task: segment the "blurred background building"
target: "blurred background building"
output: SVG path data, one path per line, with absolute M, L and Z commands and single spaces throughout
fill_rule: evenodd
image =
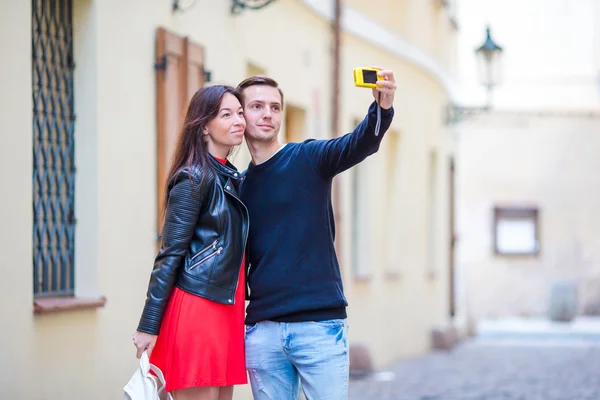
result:
M 519 316 L 569 320 L 578 315 L 600 315 L 600 214 L 596 211 L 600 200 L 600 50 L 600 2 L 596 0 L 508 1 L 461 0 L 460 12 L 461 28 L 459 59 L 462 103 L 471 106 L 457 110 L 455 130 L 457 141 L 457 273 L 462 277 L 460 290 L 468 297 L 468 312 L 474 319 Z M 503 50 L 501 67 L 484 82 L 477 81 L 477 66 L 472 57 L 473 51 L 479 44 L 477 34 L 485 29 L 491 23 L 491 36 Z M 490 97 L 482 87 L 481 83 L 491 83 Z M 487 111 L 477 109 L 477 105 L 489 107 Z
M 466 318 L 466 293 L 454 278 L 454 126 L 448 124 L 449 105 L 458 103 L 456 88 L 458 30 L 456 2 L 445 0 L 346 0 L 338 9 L 334 0 L 52 0 L 0 1 L 0 89 L 0 181 L 3 187 L 0 240 L 0 314 L 4 327 L 0 344 L 0 391 L 5 398 L 34 399 L 116 399 L 137 365 L 130 337 L 138 322 L 157 245 L 157 214 L 165 172 L 187 101 L 201 85 L 216 83 L 236 84 L 251 74 L 267 74 L 281 83 L 286 99 L 282 141 L 300 141 L 310 137 L 330 138 L 351 130 L 364 116 L 372 98 L 370 91 L 353 87 L 352 68 L 377 64 L 394 70 L 398 82 L 395 119 L 378 154 L 336 179 L 334 196 L 340 260 L 349 307 L 350 343 L 377 369 L 401 358 L 423 353 L 431 348 L 434 335 L 464 329 Z M 489 205 L 510 199 L 486 196 L 485 207 L 465 188 L 464 204 L 477 204 L 469 212 L 489 213 Z M 469 235 L 475 234 L 474 216 L 464 212 L 464 255 L 468 252 Z M 233 162 L 243 170 L 250 160 L 244 145 Z M 236 389 L 235 399 L 250 399 L 248 386 Z M 583 169 L 594 170 L 591 148 L 582 146 L 589 158 Z M 571 137 L 592 136 L 593 128 L 587 128 Z M 508 25 L 497 30 L 508 43 Z M 465 268 L 479 261 L 464 257 Z M 539 200 L 515 195 L 512 201 Z M 461 143 L 467 143 L 467 133 L 460 132 Z

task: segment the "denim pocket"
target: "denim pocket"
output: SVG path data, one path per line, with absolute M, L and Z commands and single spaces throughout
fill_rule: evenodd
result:
M 259 324 L 260 323 L 256 323 L 252 325 L 246 325 L 245 330 L 246 335 L 247 335 L 255 331 L 257 328 Z
M 344 326 L 345 320 L 343 319 L 331 319 L 333 320 L 315 321 L 311 321 L 312 324 L 314 324 L 325 327 L 332 328 L 336 328 L 334 327 L 340 328 Z

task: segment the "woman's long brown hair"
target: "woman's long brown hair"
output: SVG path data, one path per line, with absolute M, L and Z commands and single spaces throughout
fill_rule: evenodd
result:
M 195 93 L 190 101 L 179 137 L 177 145 L 173 155 L 172 164 L 167 177 L 166 187 L 168 188 L 169 184 L 176 176 L 180 171 L 186 167 L 191 171 L 199 170 L 203 171 L 201 179 L 204 179 L 215 172 L 209 160 L 209 155 L 207 143 L 203 139 L 203 130 L 210 121 L 217 117 L 224 95 L 228 93 L 234 95 L 243 107 L 243 99 L 239 91 L 231 86 L 219 85 L 214 85 L 209 87 L 201 88 Z M 166 189 L 163 216 L 165 212 L 168 198 L 168 191 Z

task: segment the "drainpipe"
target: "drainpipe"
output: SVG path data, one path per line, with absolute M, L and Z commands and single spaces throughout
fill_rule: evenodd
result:
M 332 74 L 333 78 L 332 97 L 332 107 L 331 128 L 333 137 L 339 137 L 339 119 L 340 109 L 339 100 L 340 84 L 339 80 L 340 70 L 340 52 L 341 54 L 340 38 L 341 0 L 334 0 L 334 17 L 332 26 L 333 32 L 333 69 Z M 336 234 L 335 246 L 338 259 L 342 256 L 342 241 L 341 237 L 342 229 L 342 214 L 340 209 L 341 205 L 341 185 L 340 178 L 336 177 L 333 182 L 333 205 L 335 221 L 338 229 L 336 229 L 337 235 Z

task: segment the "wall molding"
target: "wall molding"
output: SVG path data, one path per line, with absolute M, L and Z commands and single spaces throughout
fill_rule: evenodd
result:
M 343 31 L 354 35 L 412 64 L 434 78 L 453 103 L 458 101 L 456 84 L 451 77 L 432 56 L 419 47 L 412 44 L 400 36 L 382 27 L 361 13 L 347 6 L 343 6 L 341 25 Z M 334 16 L 334 0 L 300 0 L 308 7 L 325 19 L 332 21 Z

